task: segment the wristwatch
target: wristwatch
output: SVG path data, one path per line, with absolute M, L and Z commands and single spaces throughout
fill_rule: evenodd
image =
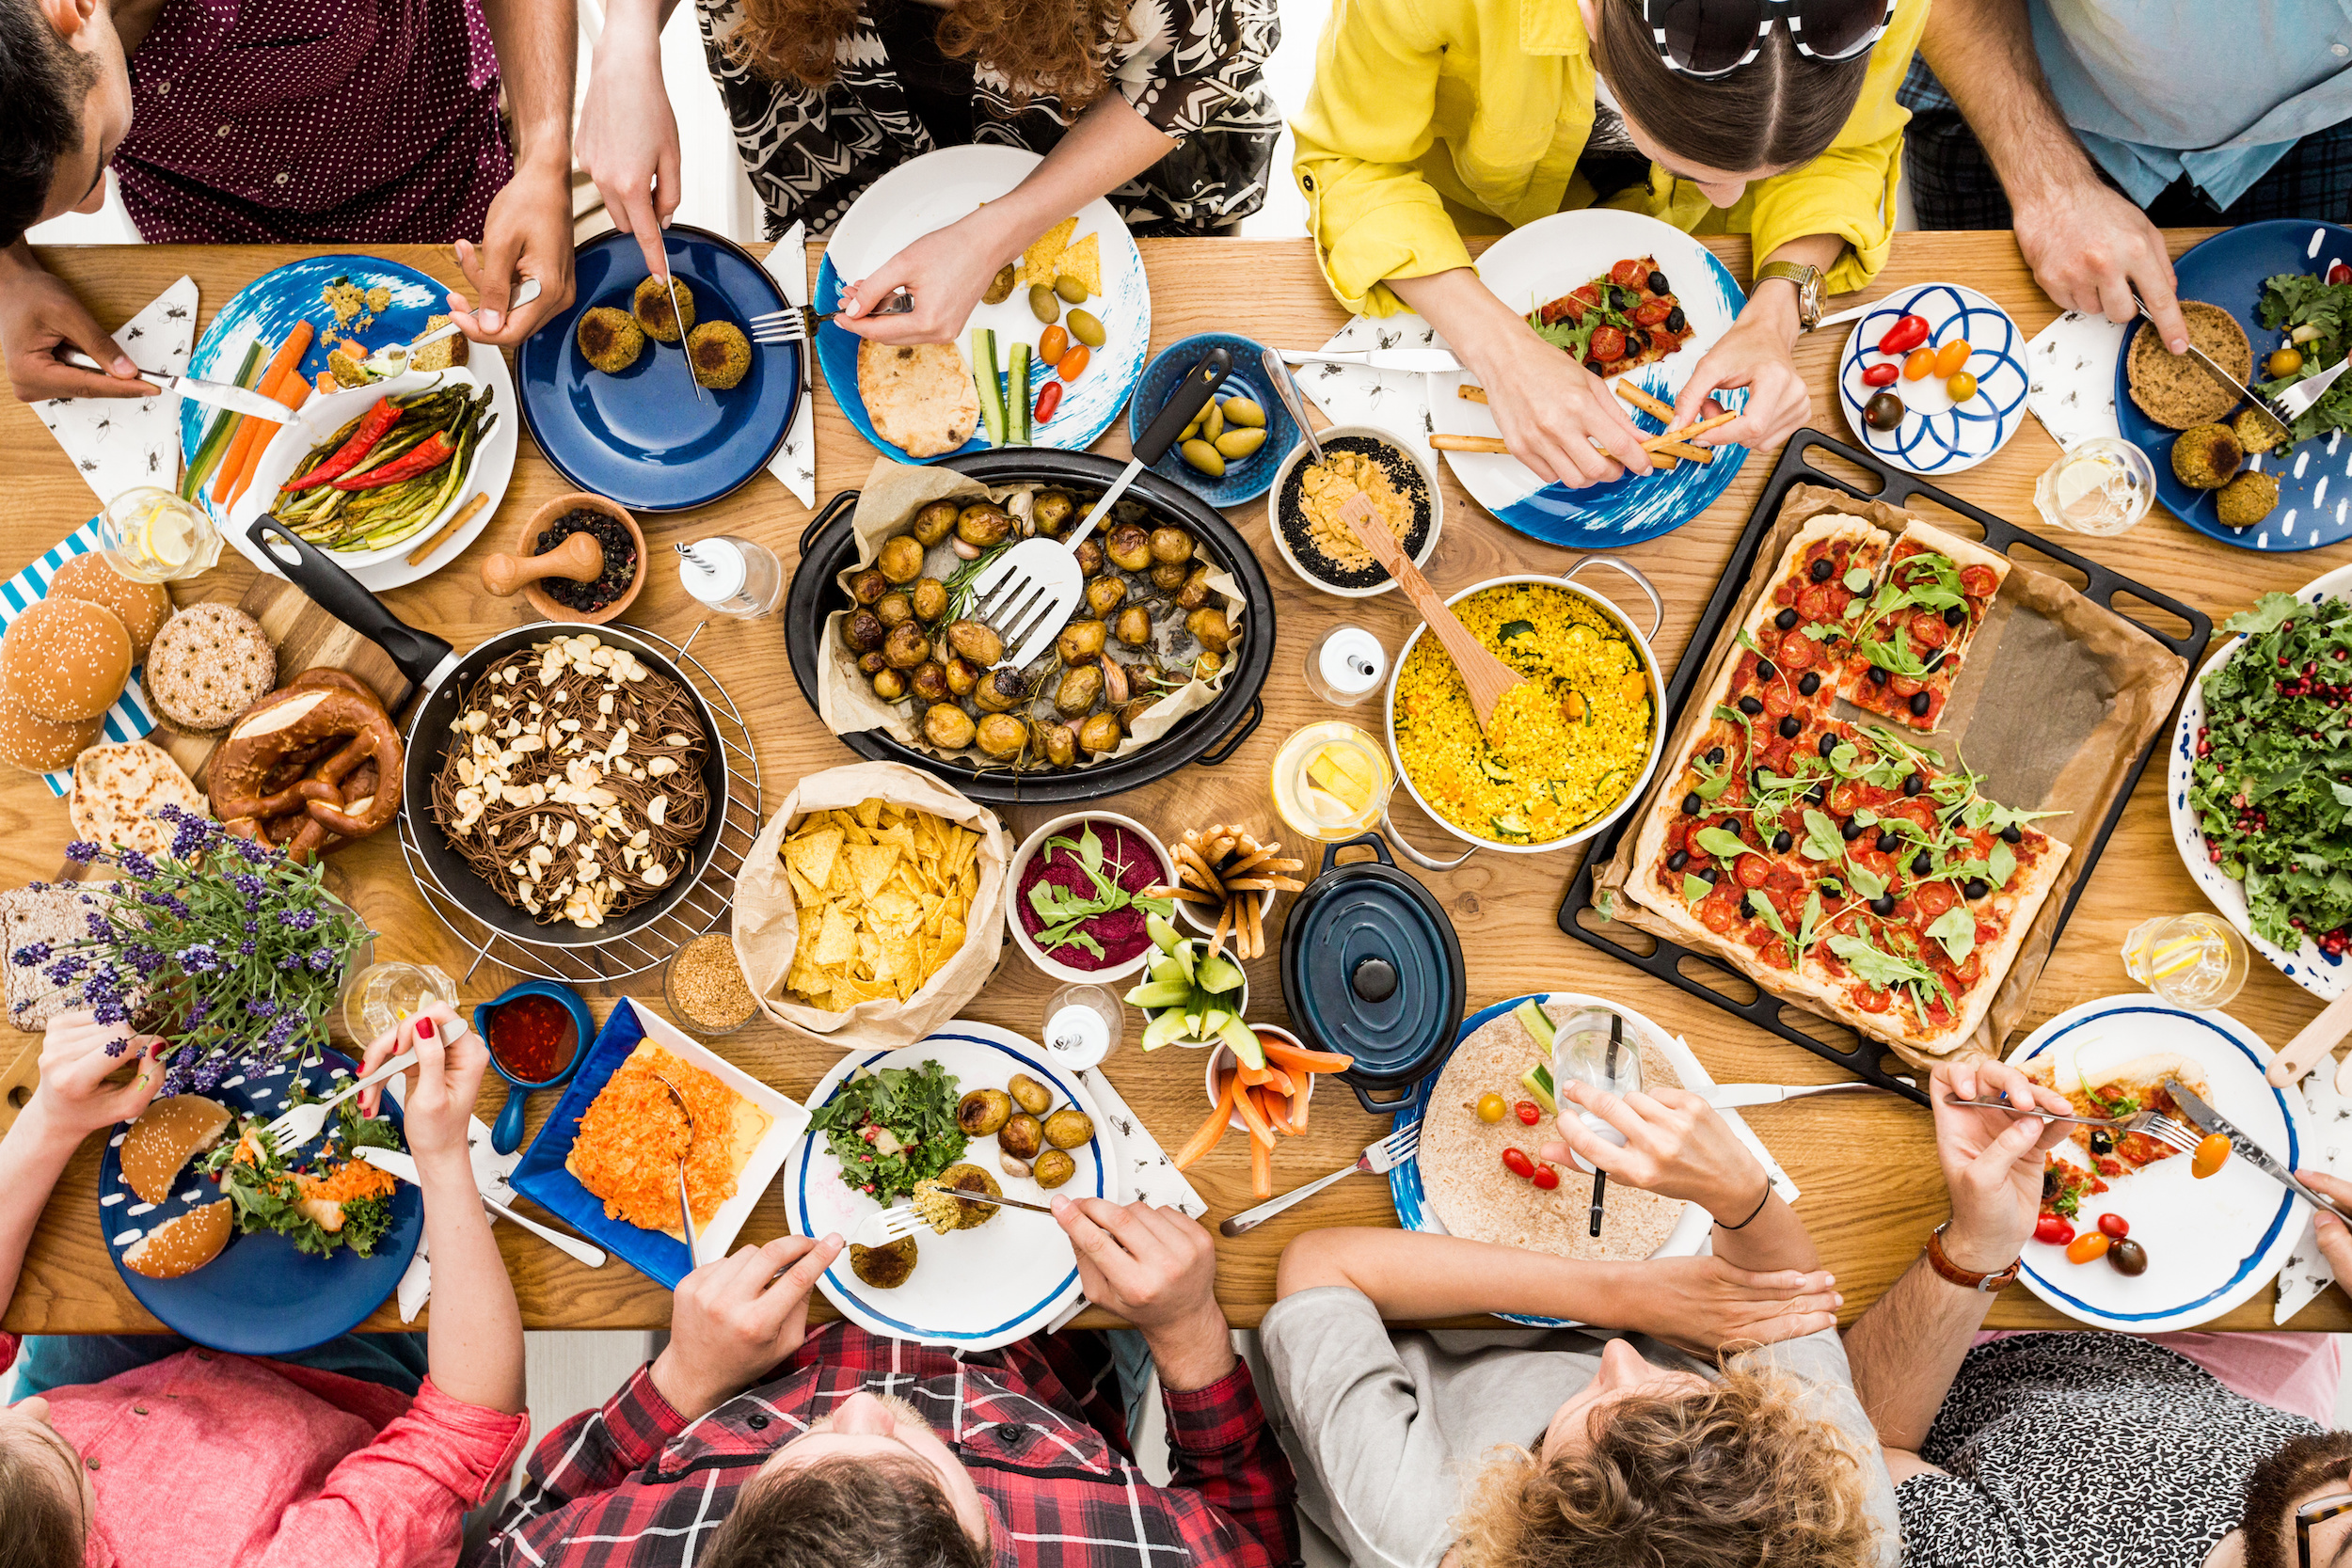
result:
M 1949 1224 L 1947 1220 L 1931 1233 L 1926 1254 L 1931 1266 L 1945 1279 L 1956 1285 L 1989 1294 L 2000 1291 L 2015 1281 L 2022 1268 L 2022 1257 L 1995 1274 L 1980 1274 L 1962 1269 L 1948 1259 L 1943 1247 L 1943 1238 Z
M 1784 279 L 1791 282 L 1797 291 L 1802 330 L 1810 331 L 1818 325 L 1823 313 L 1824 294 L 1821 271 L 1813 265 L 1784 261 L 1770 261 L 1756 269 L 1754 281 L 1757 284 L 1772 279 Z

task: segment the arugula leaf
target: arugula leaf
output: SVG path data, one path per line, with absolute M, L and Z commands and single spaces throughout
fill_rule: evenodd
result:
M 2011 848 L 2006 842 L 1996 839 L 1987 857 L 1989 879 L 1994 887 L 2005 887 L 2016 869 L 2016 858 Z
M 1927 927 L 1927 936 L 1941 942 L 1955 966 L 1965 961 L 1974 948 L 1976 941 L 1976 921 L 1964 906 L 1956 904 Z
M 1863 898 L 1874 900 L 1884 895 L 1887 890 L 1886 880 L 1866 866 L 1856 862 L 1850 854 L 1845 861 L 1847 878 L 1855 892 Z
M 1920 961 L 1883 952 L 1864 937 L 1842 934 L 1828 938 L 1829 949 L 1867 982 L 1883 989 L 1891 990 L 1915 982 L 1933 982 L 1932 973 Z
M 1808 832 L 1800 851 L 1807 859 L 1823 862 L 1836 861 L 1842 856 L 1844 846 L 1840 832 L 1833 819 L 1821 811 L 1808 808 L 1802 816 Z
M 1873 577 L 1868 569 L 1861 566 L 1855 566 L 1849 569 L 1841 579 L 1843 584 L 1849 591 L 1858 594 L 1867 592 L 1870 586 Z
M 1689 836 L 1691 841 L 1710 856 L 1732 862 L 1742 854 L 1752 852 L 1755 847 L 1737 835 L 1718 826 L 1702 828 Z
M 1686 873 L 1683 878 L 1682 891 L 1687 903 L 1695 905 L 1704 901 L 1713 891 L 1713 886 L 1695 875 Z

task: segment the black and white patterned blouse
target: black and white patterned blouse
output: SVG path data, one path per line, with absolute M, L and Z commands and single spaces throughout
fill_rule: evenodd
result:
M 1112 87 L 1152 126 L 1181 144 L 1142 176 L 1108 195 L 1129 228 L 1139 234 L 1207 232 L 1240 220 L 1262 206 L 1281 119 L 1263 82 L 1264 67 L 1280 36 L 1276 0 L 1133 0 L 1107 67 Z M 908 101 L 868 9 L 837 49 L 842 73 L 823 91 L 761 75 L 734 57 L 727 45 L 743 19 L 739 0 L 695 0 L 708 64 L 727 106 L 742 159 L 768 211 L 771 238 L 802 218 L 813 237 L 828 233 L 858 195 L 885 171 L 937 146 Z M 1007 79 L 976 62 L 974 141 L 1049 151 L 1073 119 L 1056 99 L 1037 98 L 1016 106 Z
M 2319 1433 L 2313 1422 L 2245 1399 L 2177 1352 L 2128 1336 L 2090 1333 L 2039 1333 L 2004 1338 L 1970 1350 L 1932 1425 L 1920 1455 L 1950 1474 L 1907 1479 L 1896 1488 L 1908 1564 L 1927 1568 L 2195 1568 L 2239 1522 L 2245 1481 L 2258 1464 L 2296 1435 Z

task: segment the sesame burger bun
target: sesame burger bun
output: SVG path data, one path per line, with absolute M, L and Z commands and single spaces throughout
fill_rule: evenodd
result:
M 175 1217 L 155 1227 L 125 1249 L 120 1256 L 121 1264 L 135 1273 L 152 1279 L 173 1279 L 195 1272 L 215 1259 L 230 1237 L 232 1200 L 224 1198 Z
M 78 599 L 104 606 L 121 618 L 132 639 L 134 666 L 142 661 L 158 630 L 172 612 L 172 601 L 163 584 L 134 582 L 116 570 L 105 552 L 90 551 L 73 557 L 53 577 L 48 596 Z
M 32 772 L 47 772 L 67 767 L 103 736 L 104 716 L 60 722 L 43 719 L 5 692 L 0 692 L 0 764 Z
M 133 1123 L 120 1147 L 118 1157 L 125 1180 L 142 1202 L 159 1203 L 168 1196 L 178 1176 L 196 1153 L 218 1141 L 230 1123 L 231 1115 L 223 1105 L 201 1096 L 184 1095 L 157 1100 Z
M 51 597 L 34 603 L 0 636 L 0 689 L 41 718 L 59 722 L 101 718 L 125 689 L 133 664 L 133 642 L 121 617 L 107 608 L 80 599 Z

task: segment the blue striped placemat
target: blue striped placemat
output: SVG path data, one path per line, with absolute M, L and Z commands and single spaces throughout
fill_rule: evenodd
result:
M 98 517 L 94 517 L 0 587 L 0 633 L 30 606 L 43 598 L 54 577 L 72 557 L 102 548 Z M 128 686 L 104 717 L 103 738 L 121 743 L 142 738 L 156 727 L 156 720 L 143 702 L 138 673 L 135 669 Z M 63 798 L 70 789 L 73 772 L 69 768 L 41 775 L 54 796 Z

